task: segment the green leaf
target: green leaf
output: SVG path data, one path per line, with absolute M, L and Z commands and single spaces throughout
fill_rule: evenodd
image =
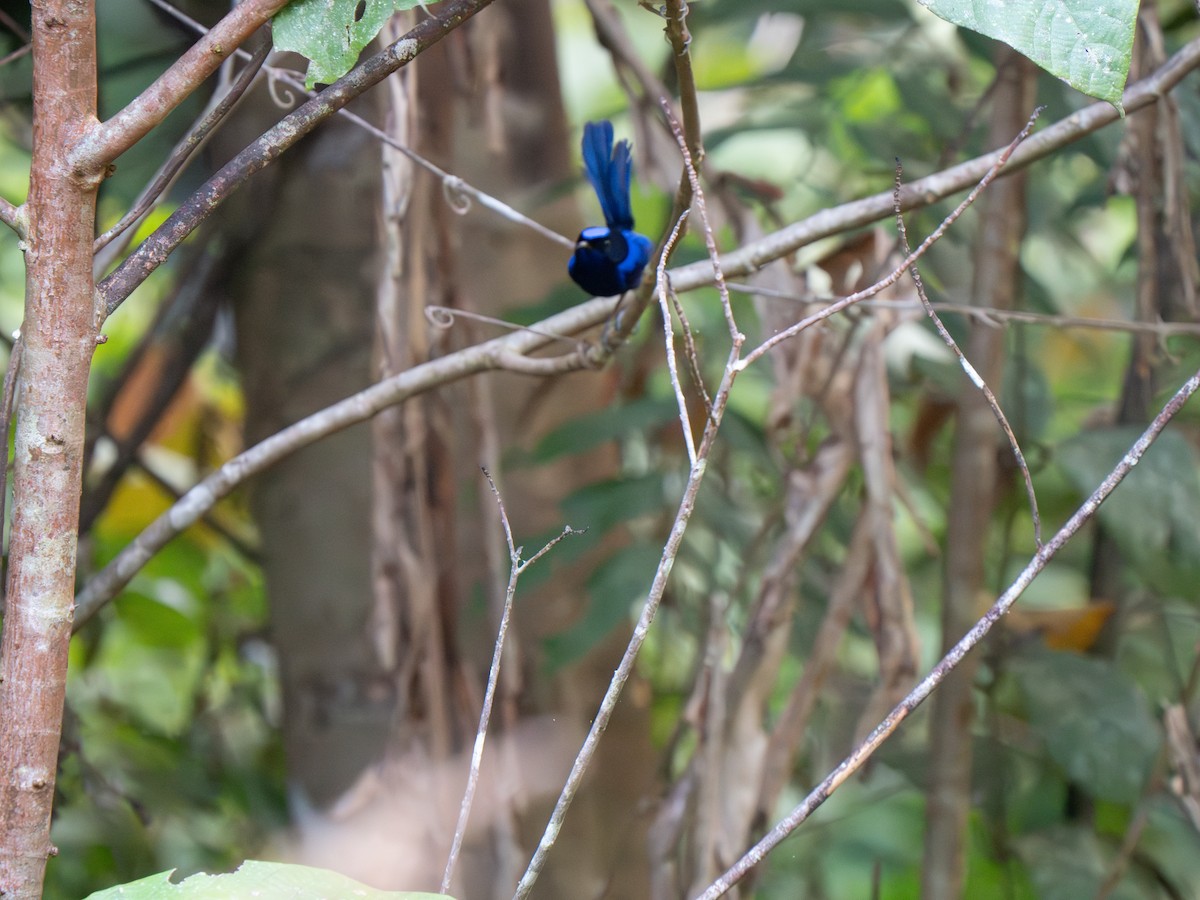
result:
M 87 900 L 215 900 L 255 897 L 259 900 L 326 900 L 330 898 L 360 898 L 370 900 L 452 900 L 447 895 L 412 892 L 381 891 L 364 885 L 335 872 L 304 866 L 247 860 L 235 873 L 214 875 L 202 874 L 194 875 L 177 884 L 170 882 L 171 870 L 91 894 Z
M 631 434 L 640 433 L 663 427 L 678 416 L 678 407 L 672 399 L 650 397 L 635 400 L 627 404 L 611 406 L 570 420 L 544 437 L 532 453 L 532 462 L 546 462 L 567 454 L 579 454 L 611 441 L 624 438 Z
M 585 485 L 562 501 L 563 519 L 578 528 L 585 528 L 603 533 L 617 525 L 644 515 L 660 514 L 666 503 L 662 478 L 657 472 L 639 476 L 608 480 Z
M 1021 703 L 1033 731 L 1042 739 L 1051 758 L 1064 770 L 1070 780 L 1097 799 L 1129 804 L 1139 799 L 1159 745 L 1159 730 L 1145 700 L 1133 682 L 1110 663 L 1067 653 L 1037 652 L 1013 661 L 1010 670 L 1022 698 Z
M 106 627 L 92 666 L 73 682 L 73 692 L 81 702 L 108 703 L 124 709 L 135 718 L 141 726 L 157 735 L 178 736 L 187 728 L 195 711 L 195 695 L 204 674 L 206 645 L 202 635 L 195 633 L 194 639 L 187 639 L 186 627 L 180 629 L 182 640 L 167 639 L 160 643 L 147 643 L 145 631 L 131 626 L 123 619 L 115 619 Z M 145 610 L 152 608 L 147 602 Z
M 547 638 L 544 645 L 547 665 L 551 672 L 578 661 L 623 623 L 630 622 L 632 603 L 646 596 L 662 554 L 661 547 L 643 542 L 624 547 L 599 566 L 588 580 L 587 605 L 581 617 L 565 631 Z
M 1150 863 L 1157 874 L 1165 883 L 1174 885 L 1176 896 L 1187 896 L 1200 881 L 1200 836 L 1177 804 L 1175 798 L 1164 792 L 1148 799 L 1144 808 L 1148 810 L 1147 825 L 1138 844 L 1137 855 Z
M 1030 869 L 1038 900 L 1075 900 L 1082 897 L 1096 897 L 1110 872 L 1116 848 L 1103 842 L 1097 836 L 1078 826 L 1059 825 L 1042 831 L 1020 837 L 1015 842 L 1017 853 Z M 1127 873 L 1107 896 L 1114 900 L 1136 900 L 1161 895 L 1148 890 L 1140 872 L 1135 870 Z
M 1188 596 L 1200 572 L 1200 479 L 1195 451 L 1182 435 L 1168 429 L 1100 508 L 1100 520 L 1113 536 L 1125 557 L 1136 566 L 1140 575 L 1161 591 Z M 1056 453 L 1056 460 L 1065 475 L 1081 494 L 1086 496 L 1095 488 L 1140 435 L 1141 428 L 1123 427 L 1087 431 L 1063 443 Z
M 1121 110 L 1121 97 L 1129 68 L 1138 4 L 1137 0 L 1111 0 L 1101 3 L 1090 0 L 920 0 L 921 4 L 943 19 L 1004 42 L 1081 92 L 1108 101 Z
M 272 28 L 274 45 L 277 50 L 297 52 L 310 60 L 305 83 L 310 90 L 318 83 L 330 84 L 351 70 L 362 51 L 376 36 L 394 12 L 413 8 L 422 4 L 422 0 L 293 0 L 274 17 Z

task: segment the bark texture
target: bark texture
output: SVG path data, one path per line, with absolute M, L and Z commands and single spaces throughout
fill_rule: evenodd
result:
M 246 400 L 246 442 L 252 444 L 305 416 L 367 386 L 371 380 L 370 351 L 373 329 L 379 148 L 373 138 L 342 119 L 328 123 L 257 178 L 221 212 L 218 233 L 227 253 L 222 285 L 236 311 L 238 359 Z M 370 527 L 369 428 L 360 424 L 292 455 L 250 486 L 251 507 L 262 536 L 263 567 L 271 613 L 271 634 L 280 654 L 284 742 L 293 794 L 320 808 L 332 802 L 383 749 L 393 706 L 385 672 L 373 662 L 368 622 Z M 282 114 L 264 86 L 239 112 L 240 120 L 219 137 L 217 151 L 236 151 Z M 370 108 L 360 103 L 354 110 L 371 118 Z
M 21 380 L 17 402 L 13 488 L 14 509 L 6 610 L 0 656 L 0 894 L 7 898 L 39 898 L 47 860 L 54 852 L 49 835 L 72 621 L 87 382 L 98 326 L 93 304 L 92 251 L 97 174 L 76 172 L 67 164 L 64 149 L 75 144 L 94 121 L 96 98 L 94 14 L 91 4 L 56 1 L 33 3 L 34 111 L 33 152 L 25 250 L 27 272 Z

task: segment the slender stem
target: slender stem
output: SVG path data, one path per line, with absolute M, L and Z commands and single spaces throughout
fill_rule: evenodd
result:
M 690 53 L 691 38 L 687 23 L 689 9 L 687 0 L 666 0 L 663 10 L 667 40 L 672 49 L 672 59 L 679 87 L 679 98 L 687 154 L 698 171 L 704 157 L 697 94 Z M 602 343 L 604 356 L 608 354 L 632 334 L 653 296 L 655 285 L 645 281 L 633 294 L 627 306 L 608 330 Z M 681 174 L 668 222 L 678 223 L 686 210 L 690 209 L 694 195 L 693 183 L 685 168 Z M 678 243 L 678 237 L 673 244 L 662 240 L 652 261 L 655 270 L 665 267 Z M 670 101 L 663 96 L 659 101 L 666 107 Z
M 566 815 L 614 712 L 621 693 L 631 675 L 638 655 L 659 609 L 669 576 L 695 506 L 695 501 L 707 467 L 707 463 L 737 370 L 733 363 L 740 349 L 739 343 L 732 350 L 697 452 L 697 464 L 692 467 L 668 538 L 646 600 L 630 640 L 594 717 L 588 734 L 574 762 L 537 848 L 514 894 L 514 900 L 528 897 L 561 830 Z
M 697 460 L 693 432 L 684 392 L 680 380 L 674 345 L 675 336 L 668 294 L 670 288 L 665 273 L 665 256 L 660 260 L 657 272 L 658 295 L 663 323 L 663 333 L 665 348 L 665 358 L 671 384 L 676 397 L 682 433 L 687 451 L 690 465 L 695 466 Z M 667 247 L 671 246 L 680 238 L 687 215 L 686 210 L 673 228 L 668 238 Z M 681 327 L 686 330 L 687 326 L 681 322 Z
M 448 894 L 455 864 L 459 856 L 479 778 L 487 730 L 499 681 L 500 664 L 515 597 L 517 583 L 522 573 L 568 535 L 578 535 L 586 532 L 568 526 L 526 562 L 521 560 L 521 549 L 515 545 L 511 526 L 499 490 L 487 469 L 482 470 L 497 503 L 510 557 L 510 572 L 485 693 L 469 766 L 467 786 L 461 803 L 459 816 L 443 876 L 440 891 Z
M 973 384 L 983 395 L 1007 439 L 1023 478 L 1031 513 L 1035 546 L 1042 546 L 1042 532 L 1039 508 L 1031 474 L 1023 452 L 1007 417 L 993 391 L 966 355 L 944 324 L 926 293 L 918 265 L 914 262 L 909 271 L 921 303 L 939 335 L 955 355 L 961 367 Z M 895 191 L 897 202 L 896 223 L 903 253 L 910 254 L 911 250 L 903 215 L 899 210 L 899 195 L 901 188 L 901 170 L 898 162 L 896 173 L 896 186 Z

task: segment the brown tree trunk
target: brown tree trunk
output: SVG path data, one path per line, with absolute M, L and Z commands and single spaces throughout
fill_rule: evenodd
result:
M 0 667 L 0 895 L 13 898 L 39 898 L 47 860 L 54 853 L 49 837 L 72 620 L 83 443 L 89 366 L 96 343 L 97 315 L 93 305 L 92 246 L 98 173 L 78 173 L 69 166 L 66 152 L 96 119 L 95 19 L 92 4 L 52 0 L 33 4 L 34 134 L 25 252 L 27 270 L 21 384 L 18 397 L 13 487 L 15 509 Z
M 228 256 L 223 281 L 236 313 L 238 358 L 246 400 L 246 441 L 251 444 L 371 383 L 371 343 L 373 334 L 379 149 L 374 138 L 343 119 L 331 121 L 257 177 L 221 211 L 217 229 Z M 320 808 L 332 803 L 384 749 L 394 706 L 386 674 L 375 660 L 369 625 L 370 486 L 370 430 L 361 424 L 296 453 L 257 479 L 250 487 L 251 508 L 259 527 L 273 641 L 279 652 L 285 753 L 293 798 Z M 216 153 L 237 151 L 281 114 L 263 86 L 219 137 Z M 373 119 L 370 95 L 355 111 Z
M 1003 436 L 984 395 L 964 378 L 957 404 L 941 624 L 943 652 L 957 642 L 978 618 L 980 591 L 985 589 L 984 563 L 991 520 L 996 503 L 997 455 Z M 959 900 L 966 875 L 967 821 L 971 799 L 973 684 L 979 656 L 973 653 L 964 660 L 933 697 L 922 892 L 923 900 Z M 980 222 L 972 295 L 974 305 L 1000 309 L 1013 309 L 1018 296 L 1021 275 L 1017 253 L 1025 228 L 1025 176 L 1019 173 L 994 183 L 979 205 Z M 997 88 L 988 145 L 1003 146 L 1022 129 L 1032 108 L 1036 72 L 1028 61 L 1006 46 L 997 50 Z M 964 351 L 982 378 L 998 393 L 1003 371 L 1005 330 L 975 325 Z

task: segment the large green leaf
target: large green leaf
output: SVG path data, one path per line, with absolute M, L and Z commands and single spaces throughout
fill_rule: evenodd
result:
M 275 16 L 272 27 L 275 49 L 297 52 L 310 60 L 306 76 L 306 87 L 311 90 L 317 83 L 332 83 L 345 74 L 355 65 L 361 52 L 376 36 L 393 13 L 423 5 L 422 0 L 294 0 Z
M 1121 109 L 1121 97 L 1129 69 L 1138 4 L 1137 0 L 972 0 L 920 0 L 920 4 L 948 21 L 1004 42 L 1083 93 L 1105 100 Z
M 1189 596 L 1200 572 L 1200 478 L 1196 453 L 1182 434 L 1169 430 L 1161 436 L 1136 467 L 1100 508 L 1100 520 L 1141 576 L 1161 592 Z M 1089 430 L 1063 443 L 1056 452 L 1056 460 L 1069 481 L 1085 496 L 1095 488 L 1140 435 L 1140 428 L 1120 427 Z
M 1097 799 L 1123 803 L 1135 802 L 1141 795 L 1159 744 L 1159 730 L 1142 694 L 1129 678 L 1108 662 L 1067 653 L 1038 652 L 1012 661 L 1009 670 L 1021 695 L 1021 704 L 1035 734 L 1043 741 L 1051 757 L 1064 770 L 1070 780 Z
M 171 872 L 164 872 L 134 882 L 93 893 L 88 900 L 229 900 L 253 897 L 259 900 L 326 900 L 330 898 L 362 898 L 366 900 L 451 900 L 447 895 L 410 892 L 382 891 L 364 885 L 335 872 L 304 866 L 254 861 L 247 861 L 235 873 L 214 875 L 202 874 L 194 875 L 177 884 L 170 882 Z
M 1165 883 L 1173 885 L 1176 896 L 1188 896 L 1200 882 L 1200 836 L 1172 794 L 1163 792 L 1146 800 L 1144 807 L 1148 812 L 1147 824 L 1138 843 L 1137 855 L 1150 863 L 1159 878 Z
M 619 550 L 598 566 L 588 580 L 586 606 L 580 618 L 564 631 L 545 640 L 546 665 L 552 671 L 578 661 L 613 632 L 619 624 L 630 622 L 633 602 L 646 596 L 661 555 L 661 549 L 656 545 L 640 542 Z
M 532 462 L 546 462 L 564 455 L 583 453 L 608 442 L 624 438 L 632 434 L 641 433 L 660 428 L 678 417 L 678 408 L 673 399 L 646 397 L 621 405 L 614 405 L 571 419 L 544 437 L 532 452 Z
M 1116 849 L 1080 826 L 1060 825 L 1020 837 L 1014 842 L 1018 855 L 1029 867 L 1039 900 L 1076 900 L 1083 897 L 1096 897 L 1112 871 Z M 1135 869 L 1126 873 L 1107 895 L 1112 900 L 1139 900 L 1162 895 L 1153 892 L 1140 871 Z

